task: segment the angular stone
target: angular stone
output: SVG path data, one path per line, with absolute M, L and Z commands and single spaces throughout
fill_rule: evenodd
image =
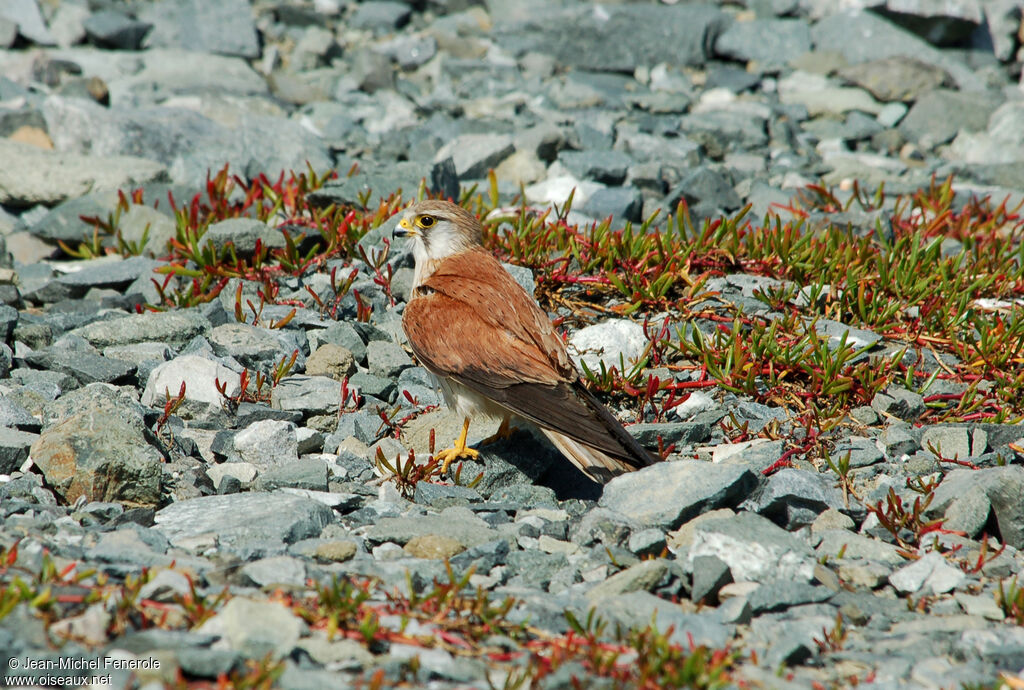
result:
M 410 356 L 397 344 L 389 341 L 372 341 L 367 346 L 367 360 L 371 375 L 388 379 L 396 378 L 404 369 L 414 366 Z
M 767 482 L 758 487 L 740 507 L 767 517 L 790 531 L 811 523 L 826 509 L 841 510 L 845 507 L 841 493 L 832 484 L 819 475 L 803 470 L 788 468 L 783 468 L 769 477 Z
M 673 643 L 688 646 L 691 640 L 696 645 L 706 645 L 710 648 L 719 649 L 733 636 L 734 626 L 725 624 L 715 615 L 686 613 L 680 606 L 646 591 L 635 591 L 629 593 L 607 597 L 595 604 L 596 613 L 603 619 L 613 621 L 626 629 L 641 629 L 652 624 Z M 587 610 L 577 613 L 585 614 Z
M 439 535 L 448 537 L 467 547 L 471 547 L 497 540 L 500 535 L 466 508 L 448 508 L 440 514 L 429 514 L 418 517 L 389 517 L 380 519 L 366 531 L 365 537 L 372 542 L 377 543 L 388 541 L 403 545 L 414 538 L 429 535 Z
M 605 486 L 599 505 L 617 512 L 642 525 L 673 529 L 700 514 L 718 508 L 734 505 L 756 485 L 756 478 L 749 470 L 737 466 L 715 465 L 704 462 L 684 460 L 660 463 L 616 477 Z
M 129 188 L 150 182 L 167 180 L 167 170 L 163 165 L 143 158 L 126 156 L 86 156 L 48 151 L 31 145 L 0 138 L 0 156 L 6 163 L 0 170 L 0 203 L 15 206 L 28 206 L 38 204 L 53 205 L 95 190 Z
M 497 166 L 515 150 L 510 136 L 502 134 L 465 134 L 457 137 L 440 148 L 434 158 L 435 163 L 451 158 L 454 160 L 457 173 L 460 180 L 483 178 L 487 174 L 488 170 Z
M 637 67 L 645 65 L 649 67 L 663 62 L 674 65 L 700 65 L 705 61 L 709 47 L 726 23 L 724 14 L 716 8 L 703 5 L 672 6 L 640 4 L 611 5 L 598 14 L 588 7 L 573 7 L 558 11 L 529 12 L 523 23 L 498 32 L 498 43 L 508 42 L 521 50 L 529 50 L 551 56 L 558 63 L 578 69 L 632 74 Z M 621 37 L 630 35 L 643 26 L 644 38 L 643 42 L 623 41 Z M 574 27 L 570 34 L 563 30 L 568 26 Z
M 209 320 L 196 311 L 169 311 L 167 312 L 148 312 L 93 323 L 75 329 L 70 332 L 84 338 L 95 347 L 99 349 L 115 345 L 126 345 L 147 342 L 164 342 L 175 348 L 181 348 L 197 336 L 209 334 L 211 326 Z
M 952 565 L 938 552 L 929 552 L 919 559 L 890 575 L 889 582 L 902 594 L 943 594 L 956 588 L 965 581 L 967 575 L 960 569 Z
M 156 528 L 173 544 L 187 544 L 206 535 L 215 536 L 221 547 L 248 559 L 277 554 L 284 551 L 285 545 L 319 535 L 322 529 L 335 520 L 333 511 L 318 501 L 282 492 L 268 493 L 242 493 L 230 495 L 200 497 L 171 504 L 155 513 Z
M 180 413 L 187 412 L 194 413 L 209 406 L 219 407 L 226 402 L 225 395 L 229 397 L 235 396 L 240 392 L 239 375 L 226 367 L 212 360 L 196 355 L 183 355 L 153 368 L 141 397 L 142 404 L 149 406 L 163 406 L 169 396 L 173 398 L 179 395 L 181 387 L 185 385 L 185 399 L 197 406 L 197 411 L 187 407 L 178 409 Z M 217 387 L 218 382 L 225 386 L 225 394 L 221 393 Z
M 152 27 L 149 23 L 133 19 L 120 12 L 109 10 L 104 10 L 91 14 L 83 23 L 83 27 L 92 43 L 102 48 L 122 50 L 137 50 L 141 47 L 143 39 Z
M 593 372 L 600 373 L 602 365 L 608 370 L 614 367 L 621 372 L 630 370 L 642 354 L 648 342 L 641 325 L 625 319 L 617 319 L 603 322 L 577 330 L 569 339 L 570 354 L 580 369 L 585 366 Z
M 160 501 L 163 455 L 149 443 L 139 429 L 121 417 L 102 411 L 88 411 L 74 415 L 43 432 L 31 448 L 31 455 L 50 486 L 71 504 L 81 495 L 95 501 L 123 501 L 155 506 Z
M 637 591 L 649 591 L 658 587 L 666 577 L 669 571 L 665 561 L 659 559 L 642 561 L 610 577 L 589 590 L 586 596 L 591 602 L 597 602 L 610 597 Z
M 718 37 L 714 45 L 717 54 L 743 62 L 753 61 L 761 68 L 782 67 L 811 49 L 811 39 L 809 26 L 805 21 L 788 19 L 757 19 L 752 21 L 735 22 Z
M 709 440 L 711 433 L 710 425 L 699 422 L 675 422 L 673 423 L 640 423 L 629 425 L 626 429 L 641 445 L 654 449 L 658 448 L 659 437 L 666 447 L 671 444 L 688 444 L 701 443 Z
M 591 179 L 602 184 L 617 186 L 622 184 L 626 177 L 628 169 L 634 162 L 630 156 L 619 151 L 570 151 L 566 150 L 559 153 L 559 161 L 575 176 L 580 178 Z
M 443 535 L 429 534 L 414 537 L 407 542 L 403 548 L 410 555 L 416 558 L 435 559 L 447 559 L 465 550 L 466 546 L 456 539 Z
M 236 434 L 233 441 L 234 449 L 243 460 L 264 467 L 296 462 L 298 458 L 297 438 L 295 425 L 290 422 L 271 420 L 262 420 L 251 424 Z
M 820 539 L 816 549 L 817 556 L 826 558 L 861 559 L 892 565 L 897 565 L 905 563 L 906 559 L 901 556 L 897 547 L 891 544 L 843 529 L 829 529 L 817 533 Z
M 937 89 L 924 95 L 914 104 L 898 126 L 900 132 L 908 140 L 926 148 L 945 143 L 953 139 L 961 131 L 983 132 L 987 129 L 989 118 L 999 104 L 976 94 Z
M 336 380 L 341 381 L 356 371 L 355 359 L 352 352 L 343 346 L 331 343 L 325 343 L 311 353 L 306 362 L 305 370 L 307 375 L 314 376 L 326 376 Z
M 874 97 L 883 102 L 900 101 L 911 103 L 915 101 L 922 95 L 943 85 L 950 77 L 943 69 L 906 55 L 899 55 L 847 66 L 839 70 L 838 76 L 871 92 Z
M 303 620 L 281 603 L 260 601 L 241 597 L 234 597 L 229 600 L 222 609 L 195 630 L 202 634 L 217 635 L 230 644 L 231 648 L 239 651 L 249 658 L 263 658 L 280 659 L 291 653 L 305 627 Z
M 342 405 L 340 383 L 331 378 L 320 376 L 306 376 L 295 375 L 283 378 L 271 393 L 271 406 L 276 409 L 299 412 L 305 416 L 331 414 L 337 414 Z M 350 379 L 350 384 L 356 384 Z
M 740 513 L 731 518 L 705 521 L 697 525 L 689 557 L 691 561 L 699 556 L 714 556 L 727 563 L 735 579 L 759 582 L 780 578 L 786 578 L 806 582 L 812 579 L 814 567 L 814 554 L 808 544 L 775 525 L 767 519 L 751 513 Z
M 39 434 L 22 431 L 17 429 L 5 427 L 0 427 L 0 474 L 10 474 L 19 468 L 28 457 L 30 448 L 39 438 Z
M 154 24 L 154 28 L 146 43 L 148 47 L 178 48 L 197 53 L 211 53 L 257 59 L 260 55 L 260 45 L 250 4 L 244 0 L 225 0 L 214 3 L 208 3 L 201 0 L 181 0 L 181 2 L 146 4 L 139 8 L 138 19 Z

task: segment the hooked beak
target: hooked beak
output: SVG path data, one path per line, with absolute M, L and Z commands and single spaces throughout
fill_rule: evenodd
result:
M 408 218 L 403 218 L 395 227 L 392 233 L 392 238 L 401 238 L 413 236 L 418 234 L 410 222 Z

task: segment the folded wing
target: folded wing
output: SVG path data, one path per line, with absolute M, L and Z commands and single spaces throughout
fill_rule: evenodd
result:
M 546 315 L 488 251 L 474 249 L 446 258 L 423 284 L 418 286 L 404 313 L 402 322 L 412 349 L 424 366 L 434 373 L 455 380 L 541 427 L 552 441 L 583 470 L 600 478 L 653 463 L 653 459 L 583 385 L 562 341 Z

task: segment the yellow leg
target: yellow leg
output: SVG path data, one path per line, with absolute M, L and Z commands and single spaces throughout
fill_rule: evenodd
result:
M 466 444 L 470 424 L 470 420 L 467 416 L 464 420 L 462 431 L 453 448 L 440 451 L 434 455 L 435 459 L 442 460 L 441 474 L 447 473 L 450 466 L 455 460 L 462 458 L 475 459 L 479 456 L 479 452 L 471 448 L 468 448 Z
M 499 427 L 493 435 L 481 441 L 481 445 L 485 445 L 510 438 L 518 429 L 518 427 L 512 426 L 510 422 L 510 418 L 507 416 L 503 418 Z

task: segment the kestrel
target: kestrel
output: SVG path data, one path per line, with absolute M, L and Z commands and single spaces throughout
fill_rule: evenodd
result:
M 464 418 L 462 432 L 453 447 L 434 455 L 443 461 L 443 472 L 458 458 L 476 458 L 479 452 L 465 445 L 472 416 L 486 415 L 503 419 L 498 435 L 508 435 L 510 417 L 521 417 L 535 424 L 571 462 L 593 479 L 603 482 L 618 474 L 643 467 L 656 461 L 584 386 L 562 340 L 547 315 L 481 243 L 482 227 L 479 220 L 465 209 L 446 201 L 426 200 L 407 208 L 392 235 L 412 238 L 415 267 L 412 291 L 401 321 L 413 353 L 437 381 L 448 405 Z

